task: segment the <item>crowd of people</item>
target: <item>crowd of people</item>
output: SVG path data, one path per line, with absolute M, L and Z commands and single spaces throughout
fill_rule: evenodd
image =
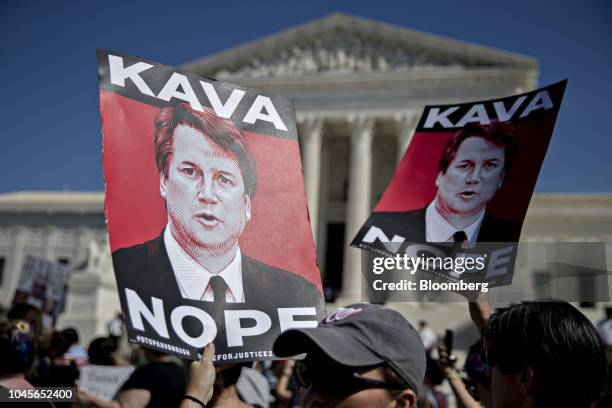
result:
M 490 312 L 487 301 L 481 300 L 469 304 L 470 315 L 481 336 L 470 348 L 463 364 L 459 365 L 447 341 L 439 341 L 425 321 L 415 327 L 398 312 L 388 308 L 363 303 L 346 306 L 331 313 L 315 328 L 294 329 L 283 332 L 275 341 L 273 351 L 281 360 L 214 366 L 214 345 L 207 345 L 200 361 L 188 362 L 148 348 L 126 346 L 120 315 L 108 324 L 108 336 L 95 338 L 86 349 L 80 346 L 78 332 L 72 328 L 49 332 L 44 332 L 39 309 L 20 303 L 11 309 L 0 327 L 0 387 L 6 389 L 41 387 L 77 387 L 77 403 L 54 403 L 55 406 L 136 407 L 407 407 L 446 408 L 453 399 L 458 407 L 472 408 L 541 407 L 612 407 L 608 354 L 612 345 L 603 337 L 606 319 L 595 326 L 573 306 L 565 302 L 523 302 Z M 88 365 L 136 368 L 109 401 L 79 386 L 79 373 Z M 297 361 L 292 357 L 305 354 L 305 358 Z

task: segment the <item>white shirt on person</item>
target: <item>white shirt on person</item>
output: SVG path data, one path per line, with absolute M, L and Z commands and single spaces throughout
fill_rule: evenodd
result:
M 425 217 L 426 231 L 426 242 L 453 242 L 453 236 L 457 231 L 462 231 L 466 234 L 468 242 L 475 242 L 477 239 L 483 219 L 486 211 L 483 209 L 476 220 L 468 226 L 462 229 L 458 229 L 445 220 L 435 207 L 435 201 L 432 201 L 426 209 Z
M 226 296 L 226 302 L 231 303 L 244 303 L 244 293 L 242 281 L 242 271 L 241 252 L 239 247 L 235 256 L 227 267 L 217 274 L 212 273 L 202 266 L 181 247 L 172 235 L 168 225 L 164 232 L 164 242 L 174 273 L 175 277 L 183 298 L 206 301 L 210 302 L 215 300 L 213 294 L 213 288 L 209 285 L 210 279 L 214 276 L 221 276 L 227 285 Z

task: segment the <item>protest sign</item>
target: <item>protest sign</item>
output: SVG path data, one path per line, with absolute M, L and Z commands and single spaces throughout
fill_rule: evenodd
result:
M 567 81 L 562 82 L 527 93 L 499 99 L 467 103 L 426 107 L 408 148 L 399 164 L 389 185 L 367 221 L 352 241 L 352 246 L 391 256 L 409 254 L 411 269 L 424 253 L 446 261 L 456 259 L 458 253 L 469 256 L 461 261 L 462 268 L 466 258 L 475 265 L 482 263 L 482 268 L 475 267 L 464 275 L 493 286 L 509 284 L 512 279 L 512 268 L 491 268 L 491 262 L 499 263 L 500 257 L 491 255 L 496 253 L 506 260 L 512 261 L 513 243 L 518 242 L 526 213 L 552 134 Z M 448 262 L 449 268 L 421 268 L 427 272 L 453 280 L 457 278 L 455 262 Z M 479 256 L 487 258 L 477 262 Z
M 107 401 L 111 401 L 125 381 L 126 381 L 134 370 L 134 367 L 122 367 L 95 365 L 86 365 L 80 368 L 79 388 L 97 397 Z
M 28 303 L 40 309 L 43 314 L 43 322 L 45 327 L 50 328 L 54 320 L 61 311 L 60 308 L 63 304 L 66 291 L 66 287 L 69 276 L 69 268 L 64 264 L 58 262 L 54 262 L 38 257 L 27 255 L 24 260 L 13 303 Z
M 220 82 L 167 66 L 114 52 L 99 51 L 100 95 L 103 135 L 103 161 L 106 190 L 105 210 L 115 272 L 129 340 L 186 358 L 195 359 L 207 343 L 214 341 L 216 348 L 215 360 L 223 362 L 270 359 L 272 342 L 281 331 L 294 327 L 312 327 L 324 314 L 324 303 L 307 209 L 293 104 L 289 100 L 231 84 Z

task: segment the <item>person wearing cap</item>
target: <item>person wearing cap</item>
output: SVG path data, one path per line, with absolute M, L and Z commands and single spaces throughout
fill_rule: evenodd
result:
M 407 408 L 416 407 L 417 396 L 422 385 L 426 367 L 426 353 L 418 332 L 399 312 L 369 304 L 355 304 L 335 310 L 315 328 L 292 329 L 281 334 L 274 343 L 273 350 L 278 357 L 288 357 L 306 353 L 305 359 L 298 362 L 295 372 L 299 383 L 304 388 L 303 403 L 304 408 L 321 407 L 402 407 Z

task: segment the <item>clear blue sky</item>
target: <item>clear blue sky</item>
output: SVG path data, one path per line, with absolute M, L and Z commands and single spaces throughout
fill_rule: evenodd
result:
M 568 88 L 552 142 L 537 187 L 539 192 L 612 192 L 612 6 L 609 0 L 516 1 L 375 1 L 179 1 L 51 1 L 5 0 L 0 3 L 0 135 L 2 142 L 0 192 L 24 190 L 102 190 L 101 142 L 95 49 L 102 48 L 125 52 L 170 65 L 178 65 L 337 11 L 366 17 L 397 25 L 536 57 L 540 64 L 540 84 L 549 84 L 569 77 Z

